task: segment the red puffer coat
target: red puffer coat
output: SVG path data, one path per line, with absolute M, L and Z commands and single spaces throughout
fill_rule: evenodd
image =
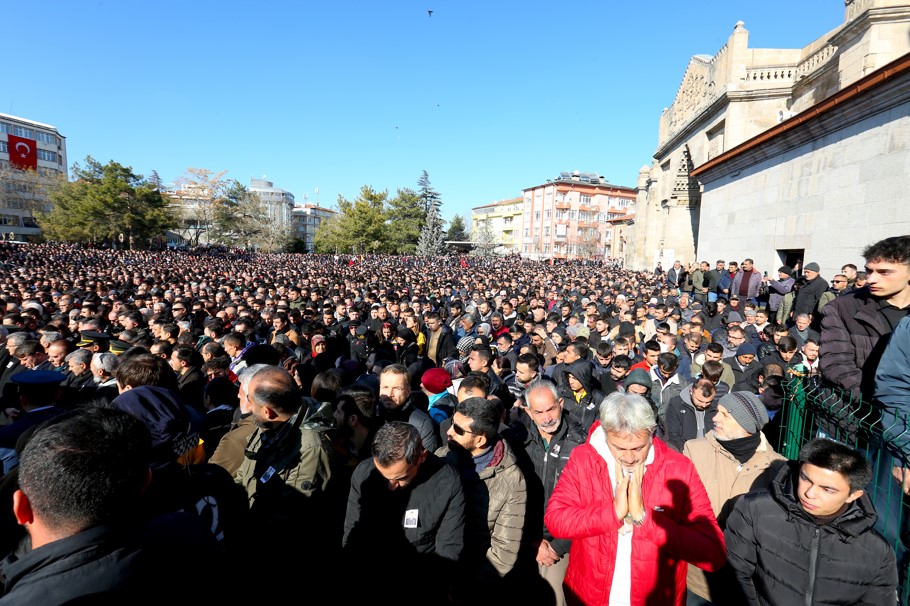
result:
M 692 463 L 682 455 L 671 450 L 658 438 L 653 438 L 654 461 L 646 467 L 642 487 L 646 516 L 642 525 L 634 529 L 631 556 L 631 605 L 655 604 L 683 606 L 686 600 L 687 562 L 707 571 L 717 571 L 726 561 L 724 538 L 712 510 L 711 503 Z M 545 524 L 555 537 L 572 539 L 568 571 L 565 578 L 566 602 L 588 606 L 605 605 L 609 603 L 620 522 L 615 516 L 610 477 L 606 461 L 592 444 L 598 441 L 602 449 L 606 449 L 605 433 L 595 423 L 587 443 L 576 447 L 550 499 L 545 516 Z

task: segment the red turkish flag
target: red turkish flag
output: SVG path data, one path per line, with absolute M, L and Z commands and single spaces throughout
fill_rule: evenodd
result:
M 37 169 L 37 143 L 35 140 L 24 138 L 9 134 L 8 137 L 8 150 L 11 166 L 21 169 Z

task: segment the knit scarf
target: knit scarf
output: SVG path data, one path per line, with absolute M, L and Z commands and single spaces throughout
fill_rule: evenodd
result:
M 752 458 L 761 442 L 761 433 L 757 432 L 754 434 L 741 438 L 730 440 L 718 440 L 718 443 L 738 460 L 741 464 L 745 464 L 748 460 Z

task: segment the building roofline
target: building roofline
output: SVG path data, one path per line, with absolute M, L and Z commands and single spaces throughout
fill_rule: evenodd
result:
M 19 121 L 28 124 L 55 131 L 59 135 L 57 128 L 55 126 L 16 116 L 0 113 L 0 119 L 7 119 Z
M 475 207 L 470 208 L 472 211 L 478 209 L 491 208 L 495 207 L 515 204 L 519 204 L 523 203 L 523 198 L 517 197 L 513 198 Z
M 764 143 L 834 110 L 839 106 L 884 84 L 910 71 L 910 52 L 887 64 L 845 88 L 794 116 L 744 142 L 697 167 L 691 173 L 691 177 L 696 177 L 733 159 Z
M 610 189 L 625 193 L 637 195 L 637 190 L 633 188 L 609 183 L 598 183 L 596 184 L 568 179 L 559 179 L 549 181 L 545 183 L 521 189 L 523 192 L 553 185 L 566 184 L 578 187 L 586 187 L 602 189 Z

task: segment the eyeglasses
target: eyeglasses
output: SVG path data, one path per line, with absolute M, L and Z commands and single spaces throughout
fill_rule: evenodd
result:
M 848 281 L 846 280 L 832 280 L 832 283 L 845 283 Z
M 462 436 L 468 434 L 476 435 L 475 433 L 460 426 L 453 421 L 452 428 L 457 435 Z

